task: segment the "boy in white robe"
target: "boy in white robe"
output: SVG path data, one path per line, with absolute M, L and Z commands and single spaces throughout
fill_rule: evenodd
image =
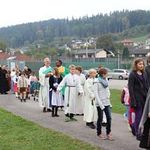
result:
M 44 66 L 40 68 L 39 73 L 40 91 L 39 89 L 39 105 L 43 108 L 43 112 L 47 112 L 45 111 L 48 110 L 50 106 L 49 97 L 49 77 L 53 74 L 51 73 L 52 69 L 50 66 L 50 60 L 49 58 L 45 58 L 44 61 L 45 66 L 44 64 Z
M 84 121 L 86 121 L 86 124 L 89 128 L 94 129 L 95 129 L 95 127 L 94 122 L 97 121 L 97 112 L 95 102 L 95 94 L 94 96 L 93 86 L 94 80 L 96 76 L 96 70 L 94 69 L 90 69 L 89 72 L 89 78 L 85 81 L 84 90 L 84 103 L 85 101 L 84 108 Z
M 57 90 L 60 91 L 61 91 L 64 86 L 66 86 L 64 98 L 65 101 L 63 102 L 65 103 L 64 106 L 66 118 L 65 122 L 72 121 L 76 121 L 75 117 L 74 119 L 74 114 L 76 114 L 76 103 L 77 97 L 78 95 L 82 95 L 83 94 L 83 90 L 81 86 L 79 76 L 75 74 L 76 72 L 76 67 L 75 65 L 71 65 L 69 66 L 70 72 L 70 73 L 64 77 L 62 81 L 58 86 Z

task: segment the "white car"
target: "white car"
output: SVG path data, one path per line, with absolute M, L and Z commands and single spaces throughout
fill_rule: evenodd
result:
M 108 75 L 111 76 L 112 79 L 120 79 L 121 80 L 130 78 L 129 77 L 129 71 L 124 69 L 113 69 L 113 71 L 112 72 L 108 72 Z

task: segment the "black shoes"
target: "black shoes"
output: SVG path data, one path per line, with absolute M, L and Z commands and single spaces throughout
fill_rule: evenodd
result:
M 47 109 L 47 112 L 52 112 L 52 110 L 51 109 Z
M 52 113 L 52 117 L 59 117 L 59 115 L 56 115 Z
M 43 112 L 46 112 L 46 107 L 44 107 L 43 110 Z
M 91 123 L 87 122 L 86 125 L 87 126 L 92 129 L 95 129 L 96 128 L 93 122 L 89 122 Z

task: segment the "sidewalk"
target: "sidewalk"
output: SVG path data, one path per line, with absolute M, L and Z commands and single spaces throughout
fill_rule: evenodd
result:
M 116 141 L 112 141 L 104 140 L 100 141 L 98 137 L 96 135 L 96 130 L 89 129 L 89 128 L 85 126 L 85 122 L 82 121 L 83 117 L 81 116 L 75 117 L 79 120 L 76 122 L 67 122 L 69 123 L 64 122 L 65 117 L 63 112 L 59 110 L 59 113 L 60 117 L 52 118 L 50 113 L 43 113 L 41 108 L 39 107 L 38 102 L 34 102 L 33 100 L 29 100 L 28 99 L 26 103 L 22 103 L 12 95 L 0 95 L 0 107 L 26 119 L 34 122 L 46 128 L 52 129 L 63 133 L 69 135 L 74 138 L 99 146 L 102 150 L 142 150 L 138 147 L 139 143 L 134 137 L 133 137 L 129 131 L 128 131 L 126 122 L 123 117 L 123 116 L 117 114 L 113 114 L 112 119 L 112 133 L 115 140 Z

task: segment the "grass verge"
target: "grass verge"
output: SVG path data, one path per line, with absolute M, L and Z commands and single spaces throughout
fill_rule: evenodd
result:
M 68 136 L 58 132 L 43 128 L 36 124 L 21 118 L 21 117 L 16 116 L 2 109 L 0 109 L 0 150 L 98 150 L 99 148 L 92 146 L 91 145 L 72 138 Z
M 113 107 L 112 108 L 112 112 L 122 114 L 125 112 L 125 107 L 121 102 L 121 90 L 111 89 L 111 102 Z

